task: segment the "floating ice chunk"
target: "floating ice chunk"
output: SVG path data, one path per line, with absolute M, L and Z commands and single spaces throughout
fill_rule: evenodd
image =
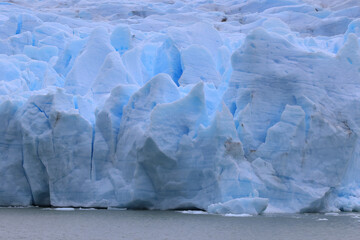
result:
M 79 208 L 78 210 L 84 211 L 88 211 L 97 210 L 96 208 Z
M 251 217 L 254 215 L 248 214 L 238 214 L 226 213 L 228 214 L 224 214 L 224 216 L 229 217 Z
M 52 210 L 59 211 L 73 211 L 76 209 L 74 208 L 68 208 L 63 207 L 59 208 L 55 208 Z
M 326 216 L 340 216 L 340 214 L 335 212 L 330 212 L 332 213 L 325 213 Z
M 209 213 L 224 214 L 232 213 L 233 214 L 246 214 L 257 215 L 262 213 L 266 208 L 268 204 L 268 199 L 262 198 L 238 198 L 223 203 L 219 203 L 213 204 L 208 206 L 207 210 Z
M 204 211 L 194 210 L 188 210 L 184 211 L 178 211 L 181 213 L 185 214 L 200 215 L 204 215 L 208 214 L 208 213 Z
M 107 210 L 118 211 L 125 211 L 128 209 L 126 208 L 111 207 L 108 207 Z

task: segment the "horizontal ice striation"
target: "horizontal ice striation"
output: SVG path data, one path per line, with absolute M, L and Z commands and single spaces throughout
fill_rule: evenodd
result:
M 23 205 L 91 207 L 117 207 L 159 209 L 202 209 L 212 213 L 260 214 L 264 211 L 283 212 L 360 211 L 360 48 L 360 4 L 356 1 L 291 0 L 173 1 L 144 1 L 138 4 L 131 1 L 25 1 L 0 2 L 0 150 L 0 206 Z

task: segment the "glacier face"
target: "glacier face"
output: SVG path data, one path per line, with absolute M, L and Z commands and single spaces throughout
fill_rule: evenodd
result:
M 0 2 L 0 186 L 0 206 L 21 205 L 146 208 L 151 209 L 202 209 L 215 213 L 261 213 L 266 209 L 271 212 L 332 211 L 360 211 L 360 88 L 360 5 L 357 0 L 337 1 L 307 0 L 149 1 L 102 1 L 15 0 Z

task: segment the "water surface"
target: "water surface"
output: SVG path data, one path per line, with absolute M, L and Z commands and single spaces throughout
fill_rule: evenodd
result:
M 224 216 L 205 214 L 196 214 L 202 212 L 188 212 L 184 213 L 172 211 L 142 211 L 100 210 L 78 210 L 66 209 L 61 211 L 52 209 L 32 208 L 0 208 L 0 239 L 53 239 L 88 239 L 154 239 L 158 240 L 165 239 L 218 239 L 222 240 L 231 239 L 243 240 L 250 239 L 258 239 L 277 240 L 281 239 L 302 240 L 306 239 L 319 240 L 333 240 L 337 239 L 360 240 L 360 214 L 353 213 L 343 214 L 269 214 L 261 216 Z

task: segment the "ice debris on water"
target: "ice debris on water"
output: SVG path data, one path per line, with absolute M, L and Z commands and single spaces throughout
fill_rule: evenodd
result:
M 185 214 L 200 215 L 208 214 L 207 212 L 198 210 L 186 210 L 182 211 L 178 211 L 181 213 Z
M 248 214 L 238 214 L 228 213 L 223 216 L 228 217 L 251 217 L 254 215 Z

